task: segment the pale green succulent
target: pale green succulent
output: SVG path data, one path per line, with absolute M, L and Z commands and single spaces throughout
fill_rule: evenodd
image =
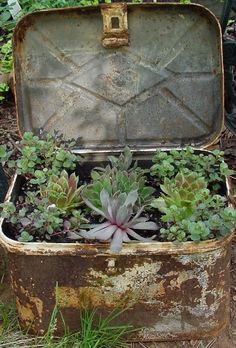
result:
M 210 192 L 207 188 L 207 184 L 203 177 L 199 177 L 196 173 L 191 172 L 190 174 L 185 175 L 182 173 L 178 173 L 174 179 L 165 178 L 163 185 L 160 185 L 160 187 L 163 192 L 160 197 L 154 200 L 151 204 L 151 206 L 158 209 L 163 213 L 168 214 L 171 208 L 180 209 L 181 214 L 180 218 L 186 218 L 192 214 L 196 205 L 197 204 L 209 196 Z
M 79 207 L 83 202 L 81 196 L 81 192 L 84 186 L 77 187 L 79 179 L 74 173 L 69 176 L 67 172 L 63 170 L 60 176 L 53 175 L 50 177 L 47 185 L 41 188 L 41 195 L 48 199 L 50 205 L 53 205 L 67 213 L 71 212 L 74 209 Z

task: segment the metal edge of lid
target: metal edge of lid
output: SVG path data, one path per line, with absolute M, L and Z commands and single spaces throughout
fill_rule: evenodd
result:
M 20 119 L 19 110 L 19 105 L 21 94 L 15 81 L 18 80 L 19 75 L 17 76 L 16 68 L 17 62 L 17 55 L 16 51 L 18 38 L 21 42 L 23 39 L 28 27 L 32 25 L 34 19 L 43 14 L 52 13 L 67 13 L 74 12 L 75 10 L 82 14 L 86 14 L 100 11 L 101 5 L 97 6 L 79 7 L 73 7 L 57 9 L 43 10 L 35 12 L 28 14 L 21 19 L 16 26 L 14 30 L 13 37 L 13 61 L 14 83 L 15 96 L 17 115 L 17 122 L 18 130 L 21 136 L 24 132 L 24 128 Z M 148 8 L 150 9 L 159 7 L 164 8 L 182 7 L 197 8 L 201 12 L 206 13 L 209 19 L 214 21 L 216 26 L 218 27 L 219 35 L 221 38 L 222 36 L 220 24 L 216 16 L 207 8 L 201 5 L 197 4 L 190 4 L 168 3 L 153 3 L 133 4 L 129 4 L 125 3 L 130 11 L 131 10 L 138 7 L 143 8 Z M 221 123 L 219 128 L 215 134 L 210 138 L 206 144 L 201 144 L 202 148 L 208 148 L 217 141 L 224 127 L 224 79 L 223 58 L 222 51 L 223 53 L 222 43 L 222 39 L 219 44 L 220 46 L 220 52 L 221 77 L 221 97 L 222 101 L 220 114 Z M 88 153 L 93 151 L 93 149 L 88 149 Z M 107 6 L 112 6 L 116 4 L 108 4 Z M 103 3 L 102 7 L 106 6 Z M 145 150 L 150 151 L 150 148 Z M 118 151 L 122 150 L 118 148 Z M 136 151 L 135 147 L 133 150 Z M 196 146 L 199 148 L 199 145 Z M 169 148 L 168 146 L 165 148 Z

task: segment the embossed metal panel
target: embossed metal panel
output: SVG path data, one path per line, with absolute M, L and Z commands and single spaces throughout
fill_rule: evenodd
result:
M 100 7 L 67 9 L 46 11 L 30 14 L 20 21 L 14 33 L 14 61 L 18 115 L 21 132 L 42 128 L 48 131 L 60 130 L 68 137 L 81 137 L 81 147 L 89 149 L 110 149 L 119 148 L 127 144 L 134 148 L 154 148 L 162 146 L 203 146 L 213 141 L 222 129 L 223 102 L 222 67 L 220 27 L 216 19 L 207 9 L 197 5 L 157 4 L 127 5 L 129 45 L 124 47 L 106 48 L 102 46 L 103 30 L 103 18 L 100 11 Z

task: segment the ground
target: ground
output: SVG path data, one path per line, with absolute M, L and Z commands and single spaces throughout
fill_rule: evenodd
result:
M 231 325 L 220 336 L 209 340 L 197 341 L 190 341 L 166 343 L 158 343 L 149 345 L 140 343 L 131 345 L 132 348 L 177 348 L 231 348 L 236 347 L 236 239 L 235 237 L 232 247 L 232 260 L 231 273 L 232 277 L 231 296 Z M 19 138 L 16 119 L 15 103 L 11 95 L 4 104 L 0 105 L 0 143 L 6 143 L 12 140 L 16 140 Z M 230 166 L 236 168 L 236 137 L 231 134 L 226 130 L 217 145 L 218 146 L 222 146 L 226 149 L 227 157 Z M 1 281 L 0 288 L 0 301 L 7 302 L 12 301 L 12 295 L 9 289 L 9 284 L 7 270 L 4 259 L 3 253 L 0 249 L 0 254 L 2 262 L 0 264 L 0 277 Z M 10 343 L 3 346 L 6 348 L 13 348 L 12 342 L 8 341 Z M 17 345 L 16 348 L 23 347 L 25 345 Z

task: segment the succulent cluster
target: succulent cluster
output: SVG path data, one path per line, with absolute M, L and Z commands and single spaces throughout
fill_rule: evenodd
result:
M 6 202 L 3 204 L 1 204 L 2 210 L 1 216 L 7 219 L 11 223 L 15 226 L 14 230 L 16 239 L 23 242 L 31 241 L 35 241 L 50 240 L 53 233 L 55 233 L 61 229 L 63 225 L 63 220 L 61 216 L 61 212 L 56 206 L 52 207 L 48 206 L 47 200 L 43 200 L 38 198 L 36 194 L 32 195 L 26 194 L 24 202 L 16 206 L 11 202 Z M 31 203 L 32 199 L 34 199 L 34 204 Z
M 177 173 L 182 172 L 186 174 L 190 172 L 194 172 L 200 176 L 204 177 L 209 187 L 209 184 L 214 191 L 219 190 L 222 182 L 224 182 L 226 177 L 231 175 L 234 173 L 228 167 L 228 166 L 224 161 L 224 152 L 217 150 L 215 150 L 210 153 L 196 153 L 192 148 L 188 147 L 183 150 L 171 150 L 168 152 L 157 150 L 153 158 L 153 164 L 150 169 L 150 173 L 157 181 L 161 183 L 166 177 L 173 178 Z
M 177 240 L 181 242 L 189 240 L 196 241 L 204 240 L 222 236 L 229 232 L 235 226 L 236 220 L 236 211 L 226 206 L 226 200 L 223 196 L 217 195 L 212 195 L 207 187 L 205 179 L 194 173 L 185 174 L 179 172 L 173 180 L 166 178 L 161 188 L 163 192 L 159 198 L 155 199 L 152 203 L 152 207 L 156 208 L 163 213 L 161 220 L 166 224 L 166 228 L 161 228 L 160 233 L 163 239 L 173 241 Z
M 115 168 L 109 169 L 103 172 L 94 170 L 91 174 L 92 178 L 90 185 L 88 185 L 84 191 L 84 196 L 94 204 L 97 208 L 101 208 L 101 204 L 100 195 L 102 190 L 106 190 L 110 194 L 114 194 L 118 192 L 126 193 L 127 194 L 132 191 L 137 190 L 138 194 L 136 205 L 140 207 L 141 206 L 149 203 L 152 199 L 152 195 L 155 190 L 151 187 L 146 185 L 146 178 L 141 171 L 135 170 L 128 172 L 124 171 L 120 171 Z
M 119 252 L 122 247 L 122 243 L 136 240 L 146 242 L 156 239 L 163 241 L 197 241 L 221 237 L 228 233 L 235 226 L 236 218 L 236 212 L 227 206 L 226 198 L 217 192 L 225 177 L 232 173 L 224 162 L 222 152 L 218 151 L 211 153 L 196 153 L 190 148 L 178 151 L 174 150 L 167 152 L 157 151 L 153 159 L 153 166 L 148 170 L 141 169 L 133 159 L 132 153 L 127 146 L 119 156 L 109 156 L 107 165 L 103 168 L 94 168 L 86 182 L 80 182 L 79 176 L 74 173 L 77 161 L 81 159 L 73 154 L 72 149 L 74 141 L 67 142 L 59 135 L 52 136 L 47 134 L 36 136 L 31 133 L 25 133 L 22 141 L 9 149 L 5 146 L 0 146 L 0 157 L 3 164 L 16 169 L 17 173 L 25 177 L 26 185 L 30 190 L 18 198 L 17 203 L 7 202 L 0 205 L 2 211 L 1 215 L 7 222 L 11 224 L 13 237 L 21 242 L 38 241 L 62 241 L 79 240 L 83 242 L 87 240 L 109 241 L 113 252 Z M 154 221 L 161 212 L 161 226 Z
M 72 235 L 76 231 L 80 230 L 80 225 L 83 223 L 88 222 L 81 210 L 77 208 L 83 204 L 81 194 L 83 187 L 77 187 L 78 181 L 79 180 L 74 173 L 69 176 L 66 171 L 64 171 L 58 176 L 51 176 L 47 184 L 41 187 L 40 191 L 27 192 L 24 198 L 20 196 L 18 204 L 15 204 L 11 202 L 6 202 L 0 205 L 2 209 L 1 216 L 7 219 L 11 223 L 16 226 L 16 238 L 20 241 L 33 241 L 51 240 L 56 236 L 62 236 L 63 238 Z
M 70 170 L 74 170 L 79 159 L 72 151 L 72 149 L 75 145 L 75 141 L 65 141 L 61 136 L 56 133 L 55 136 L 49 134 L 41 133 L 38 137 L 31 132 L 25 132 L 22 139 L 19 143 L 13 143 L 9 150 L 5 145 L 0 145 L 0 162 L 10 168 L 15 168 L 17 173 L 26 177 L 29 178 L 32 184 L 40 185 L 46 182 L 49 177 L 53 174 L 58 175 L 63 169 Z
M 138 167 L 136 162 L 133 161 L 132 153 L 127 146 L 119 157 L 109 156 L 108 158 L 110 162 L 105 168 L 97 168 L 91 172 L 91 183 L 84 189 L 83 196 L 93 204 L 96 208 L 101 208 L 101 202 L 100 197 L 102 190 L 106 190 L 108 194 L 112 195 L 118 192 L 127 194 L 137 189 L 138 196 L 135 204 L 137 208 L 150 203 L 152 199 L 152 196 L 155 191 L 153 187 L 148 186 L 146 183 L 147 180 L 145 175 L 146 171 Z

